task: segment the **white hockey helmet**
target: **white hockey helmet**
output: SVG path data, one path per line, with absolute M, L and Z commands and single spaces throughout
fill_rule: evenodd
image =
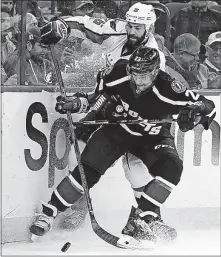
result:
M 126 21 L 129 22 L 138 24 L 142 24 L 146 25 L 146 27 L 148 30 L 150 26 L 156 22 L 156 15 L 154 9 L 152 5 L 143 4 L 139 2 L 131 6 L 127 13 L 126 14 Z

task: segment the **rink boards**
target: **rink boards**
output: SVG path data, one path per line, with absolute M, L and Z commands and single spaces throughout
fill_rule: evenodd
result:
M 44 92 L 2 92 L 2 194 L 2 224 L 3 242 L 21 241 L 29 239 L 28 227 L 36 211 L 40 211 L 40 200 L 48 201 L 51 193 L 56 186 L 68 173 L 68 156 L 70 148 L 67 139 L 69 132 L 66 116 L 57 114 L 54 109 L 57 93 L 42 91 Z M 184 161 L 184 170 L 180 184 L 172 194 L 164 208 L 165 215 L 179 225 L 179 221 L 186 222 L 186 225 L 204 226 L 206 222 L 215 227 L 219 222 L 220 194 L 220 95 L 206 96 L 215 102 L 217 110 L 217 115 L 209 130 L 204 132 L 199 126 L 185 135 L 178 130 L 177 125 L 173 125 L 172 129 L 180 156 Z M 125 179 L 120 160 L 113 169 L 108 170 L 96 187 L 91 190 L 94 208 L 98 213 L 119 213 L 129 211 L 130 207 L 134 200 L 128 181 Z M 81 115 L 72 115 L 75 121 L 79 119 Z

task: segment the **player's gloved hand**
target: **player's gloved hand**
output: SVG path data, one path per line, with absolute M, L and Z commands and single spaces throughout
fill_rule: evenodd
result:
M 45 25 L 40 28 L 41 34 L 41 42 L 46 45 L 55 44 L 59 42 L 61 40 L 67 38 L 70 33 L 70 28 L 64 20 L 56 17 L 57 18 L 50 19 L 52 20 Z
M 108 101 L 102 109 L 101 112 L 101 116 L 104 118 L 102 119 L 106 119 L 110 121 L 114 121 L 123 120 L 127 118 L 128 117 L 128 113 L 123 106 L 122 103 L 121 99 L 119 95 L 112 95 Z
M 71 111 L 73 113 L 79 113 L 86 112 L 86 111 L 89 106 L 89 104 L 86 96 L 84 94 L 84 97 L 81 93 L 77 94 L 77 93 L 72 96 L 62 97 L 64 96 L 59 96 L 56 98 L 57 102 L 55 108 L 55 110 L 61 114 L 65 114 L 68 112 L 66 111 Z M 81 96 L 83 97 L 78 97 L 78 95 Z
M 198 122 L 199 122 L 201 118 L 200 113 L 205 107 L 203 103 L 201 102 L 197 102 L 194 104 L 189 106 L 185 106 L 180 112 L 177 119 L 177 122 L 181 131 L 186 132 L 193 129 Z
M 100 125 L 92 125 L 79 123 L 78 125 L 74 125 L 76 126 L 75 131 L 76 137 L 78 140 L 82 140 L 83 142 L 87 142 L 91 135 Z M 96 119 L 96 112 L 92 111 L 89 111 L 86 116 L 82 119 L 79 121 L 83 121 L 85 120 L 90 121 L 90 120 L 92 121 Z
M 98 129 L 99 125 L 92 125 L 80 124 L 76 126 L 75 133 L 77 139 L 82 141 L 86 143 L 94 131 Z

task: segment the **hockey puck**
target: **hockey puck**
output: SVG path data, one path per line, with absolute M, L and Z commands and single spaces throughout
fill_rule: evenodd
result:
M 63 247 L 61 249 L 62 252 L 66 252 L 69 248 L 71 245 L 71 244 L 72 243 L 69 242 L 65 243 Z

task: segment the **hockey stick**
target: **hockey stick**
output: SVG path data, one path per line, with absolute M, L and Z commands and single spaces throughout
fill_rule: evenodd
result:
M 115 121 L 101 120 L 87 121 L 83 121 L 73 122 L 73 125 L 85 124 L 86 125 L 103 125 L 107 124 L 111 125 L 124 124 L 134 124 L 147 123 L 151 124 L 168 123 L 176 122 L 177 120 L 173 118 L 174 119 L 170 119 L 154 120 L 149 120 L 145 119 L 137 120 L 123 120 Z
M 102 239 L 108 243 L 114 246 L 121 248 L 117 243 L 119 239 L 119 238 L 109 233 L 101 227 L 100 226 L 96 220 L 95 217 L 90 197 L 89 192 L 89 191 L 86 179 L 83 166 L 81 160 L 81 156 L 78 144 L 75 133 L 75 129 L 70 111 L 68 111 L 67 114 L 67 118 L 70 130 L 72 141 L 74 145 L 75 152 L 77 160 L 83 187 L 86 198 L 87 205 L 92 226 L 93 231 Z M 55 68 L 56 78 L 57 76 L 57 82 L 59 83 L 60 89 L 62 96 L 66 97 L 66 92 L 61 73 L 58 61 L 56 57 L 56 55 L 54 45 L 50 45 L 50 48 Z

